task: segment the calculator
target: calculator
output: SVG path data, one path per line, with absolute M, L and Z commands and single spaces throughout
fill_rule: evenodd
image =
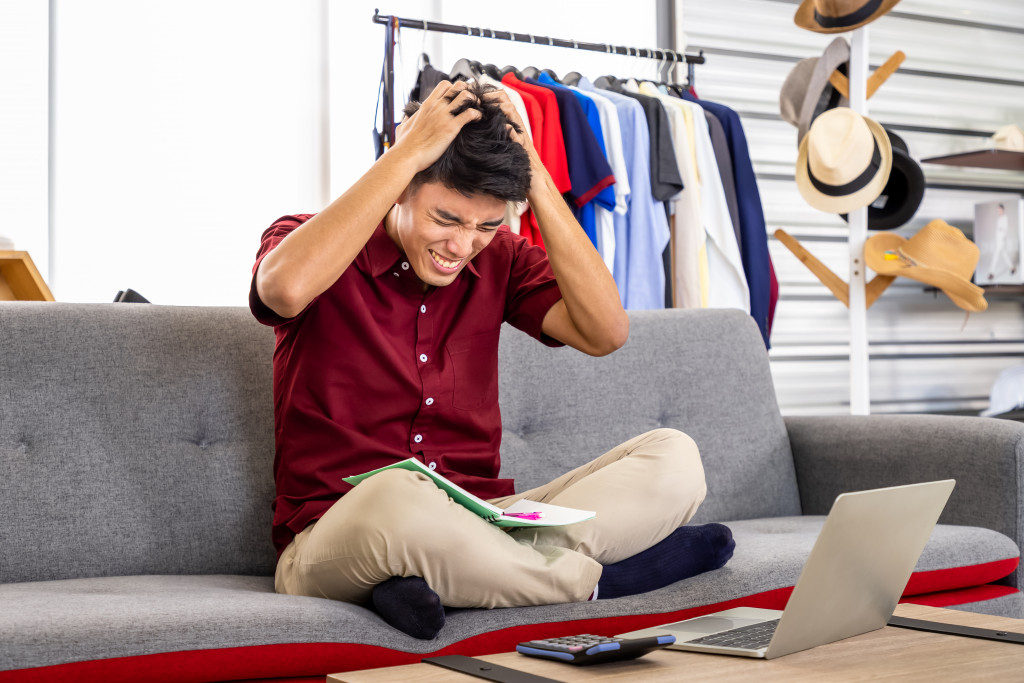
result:
M 635 638 L 619 638 L 599 636 L 588 633 L 574 636 L 537 640 L 521 643 L 515 649 L 521 654 L 560 661 L 576 665 L 586 665 L 637 658 L 656 649 L 667 647 L 675 642 L 675 636 L 665 635 Z

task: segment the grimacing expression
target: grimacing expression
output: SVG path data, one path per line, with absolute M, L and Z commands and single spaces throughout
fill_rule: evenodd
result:
M 504 220 L 506 201 L 487 195 L 466 196 L 439 183 L 427 182 L 412 190 L 406 189 L 393 208 L 393 219 L 387 227 L 388 233 L 405 255 L 417 276 L 425 285 L 444 286 L 451 284 L 466 265 L 491 242 Z

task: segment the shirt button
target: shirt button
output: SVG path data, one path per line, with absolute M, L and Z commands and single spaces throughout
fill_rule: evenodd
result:
M 425 400 L 425 404 L 429 406 L 433 404 L 434 400 L 432 397 L 430 397 Z
M 414 436 L 414 442 L 418 443 L 422 442 L 423 438 L 422 435 L 418 434 Z
M 421 354 L 419 357 L 419 360 L 424 363 L 427 362 L 428 358 L 429 357 L 425 354 Z
M 402 262 L 401 267 L 404 270 L 408 270 L 410 266 L 408 262 Z
M 428 466 L 430 470 L 435 470 L 437 466 L 436 463 L 437 462 L 430 462 Z
M 421 313 L 425 313 L 426 311 L 426 307 L 425 305 L 421 305 L 420 310 Z

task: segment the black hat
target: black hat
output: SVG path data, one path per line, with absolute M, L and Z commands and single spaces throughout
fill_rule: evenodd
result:
M 922 202 L 925 185 L 923 170 L 910 155 L 905 141 L 889 129 L 885 129 L 892 145 L 892 166 L 888 181 L 879 197 L 868 207 L 868 229 L 877 230 L 889 230 L 901 227 L 911 220 Z M 842 218 L 848 221 L 848 214 L 841 214 Z

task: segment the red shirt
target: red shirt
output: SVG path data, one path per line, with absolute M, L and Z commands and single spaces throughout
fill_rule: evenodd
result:
M 555 95 L 551 90 L 521 81 L 509 72 L 502 79 L 502 83 L 520 93 L 525 102 L 528 96 L 538 105 L 541 116 L 542 126 L 534 130 L 533 143 L 543 163 L 559 192 L 564 194 L 572 188 L 568 170 L 568 163 L 560 117 L 560 112 Z M 543 239 L 535 216 L 531 209 L 522 215 L 520 232 L 530 243 L 544 248 Z M 533 115 L 533 110 L 528 109 L 528 115 Z M 531 128 L 535 124 L 531 118 Z
M 501 427 L 498 399 L 498 337 L 503 320 L 554 347 L 561 343 L 541 333 L 542 318 L 561 296 L 545 253 L 502 225 L 491 243 L 468 264 L 451 285 L 422 290 L 420 282 L 381 223 L 343 276 L 292 320 L 279 317 L 260 300 L 255 287 L 255 273 L 263 257 L 311 215 L 284 216 L 263 233 L 250 292 L 250 308 L 258 321 L 275 327 L 276 343 L 273 365 L 276 496 L 273 507 L 273 539 L 279 554 L 299 531 L 324 514 L 351 486 L 341 479 L 414 456 L 464 488 L 485 499 L 514 493 L 512 479 L 499 479 Z

